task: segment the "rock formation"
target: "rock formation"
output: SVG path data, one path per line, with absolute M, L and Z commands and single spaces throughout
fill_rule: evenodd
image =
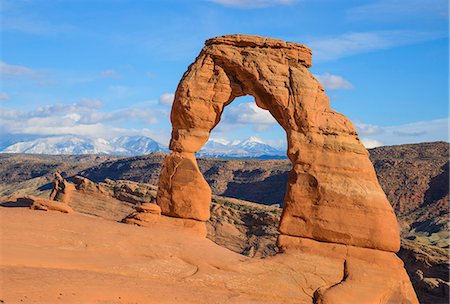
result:
M 73 209 L 67 204 L 66 203 L 62 204 L 61 203 L 49 200 L 43 199 L 39 197 L 30 196 L 26 196 L 17 200 L 19 203 L 19 200 L 28 200 L 31 202 L 30 209 L 48 211 L 56 211 L 64 213 L 74 213 Z
M 134 224 L 140 226 L 145 226 L 152 223 L 156 222 L 161 214 L 161 208 L 156 204 L 156 200 L 151 202 L 135 206 L 135 211 L 123 219 L 121 222 L 129 224 Z
M 67 204 L 70 202 L 72 193 L 75 189 L 73 185 L 65 180 L 61 175 L 60 173 L 56 172 L 55 171 L 54 178 L 54 185 L 52 190 L 50 194 L 50 200 L 58 201 Z
M 161 216 L 161 208 L 156 204 L 156 200 L 152 199 L 152 201 L 148 202 L 135 206 L 135 211 L 124 218 L 123 218 L 121 222 L 134 225 L 148 227 L 155 227 L 155 225 L 168 229 L 172 229 L 181 230 L 190 234 L 198 235 L 202 237 L 206 237 L 207 231 L 205 224 L 196 220 L 179 218 L 173 218 L 165 216 Z
M 169 147 L 173 152 L 164 158 L 159 183 L 157 202 L 164 215 L 203 222 L 208 219 L 211 200 L 211 192 L 199 169 L 194 155 L 207 142 L 210 132 L 219 122 L 224 108 L 238 96 L 252 95 L 260 108 L 268 110 L 286 132 L 288 144 L 287 154 L 293 167 L 289 174 L 287 189 L 279 230 L 281 234 L 277 244 L 285 252 L 291 249 L 309 250 L 319 253 L 323 250 L 341 259 L 345 266 L 342 281 L 316 291 L 316 303 L 418 303 L 401 261 L 393 254 L 400 249 L 399 228 L 393 210 L 379 184 L 367 151 L 360 141 L 353 125 L 345 116 L 330 109 L 329 101 L 322 86 L 307 69 L 311 66 L 311 50 L 305 46 L 273 39 L 246 35 L 228 35 L 208 40 L 199 55 L 183 76 L 177 88 L 171 114 L 172 136 Z M 389 274 L 381 277 L 382 272 Z
M 67 204 L 62 204 L 58 202 L 46 199 L 32 195 L 22 195 L 24 196 L 18 195 L 20 196 L 15 196 L 7 197 L 3 199 L 0 199 L 0 206 L 7 207 L 28 207 L 33 210 L 50 211 L 55 211 L 63 213 L 74 213 L 74 210 Z

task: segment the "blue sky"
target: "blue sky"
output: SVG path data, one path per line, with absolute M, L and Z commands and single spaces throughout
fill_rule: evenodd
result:
M 18 138 L 23 135 L 47 135 L 77 134 L 96 137 L 112 137 L 122 135 L 146 135 L 166 144 L 170 136 L 170 106 L 173 94 L 183 73 L 199 52 L 205 40 L 218 35 L 241 33 L 272 37 L 308 45 L 313 49 L 313 66 L 310 70 L 325 86 L 333 108 L 347 116 L 353 121 L 366 146 L 386 145 L 448 139 L 448 9 L 446 0 L 373 0 L 369 1 L 289 0 L 134 1 L 120 0 L 1 0 L 0 104 L 0 136 Z M 252 97 L 241 97 L 225 109 L 223 120 L 213 132 L 212 138 L 229 140 L 240 139 L 255 135 L 274 145 L 281 146 L 285 143 L 285 134 L 268 113 L 255 107 Z

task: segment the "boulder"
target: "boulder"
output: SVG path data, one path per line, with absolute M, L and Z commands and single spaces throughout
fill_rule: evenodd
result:
M 148 213 L 152 214 L 161 215 L 161 208 L 157 205 L 154 203 L 144 203 L 144 204 L 136 206 L 135 208 L 137 212 Z
M 51 211 L 55 211 L 63 213 L 74 213 L 74 210 L 67 204 L 55 201 L 48 200 L 43 198 L 31 195 L 25 195 L 23 196 L 17 196 L 10 199 L 8 206 L 11 207 L 15 206 L 22 207 L 28 207 L 33 210 Z

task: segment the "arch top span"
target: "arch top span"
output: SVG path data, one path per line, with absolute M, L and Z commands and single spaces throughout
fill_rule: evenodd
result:
M 294 60 L 308 68 L 312 66 L 312 52 L 310 48 L 304 45 L 296 43 L 288 42 L 281 40 L 259 36 L 254 36 L 239 34 L 233 34 L 213 38 L 206 40 L 205 45 L 206 47 L 214 45 L 227 45 L 240 48 L 263 48 L 277 50 L 282 50 L 287 60 Z
M 219 123 L 224 108 L 238 96 L 253 95 L 258 106 L 269 111 L 286 132 L 288 147 L 287 154 L 293 165 L 289 177 L 280 226 L 279 247 L 286 247 L 296 244 L 295 238 L 302 238 L 395 252 L 400 246 L 398 225 L 393 211 L 379 184 L 373 167 L 353 125 L 345 116 L 332 110 L 322 86 L 307 69 L 311 66 L 311 49 L 302 45 L 264 37 L 244 35 L 228 35 L 207 40 L 203 49 L 182 77 L 176 91 L 171 113 L 172 133 L 170 148 L 173 152 L 164 159 L 160 177 L 157 201 L 165 215 L 204 222 L 209 218 L 209 208 L 211 200 L 211 190 L 199 170 L 194 155 L 206 142 L 212 129 Z

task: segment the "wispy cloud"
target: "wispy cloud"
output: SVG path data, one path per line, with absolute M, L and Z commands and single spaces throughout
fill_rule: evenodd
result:
M 444 17 L 448 16 L 448 0 L 443 0 L 381 0 L 354 7 L 348 10 L 347 15 L 348 19 L 357 21 L 364 20 L 376 20 L 377 22 L 384 21 L 392 21 L 399 22 L 397 21 L 413 17 L 424 18 L 429 18 Z
M 446 37 L 446 33 L 436 32 L 428 32 L 397 30 L 392 30 L 390 31 L 358 32 L 351 32 L 336 36 L 323 37 L 311 40 L 305 44 L 311 47 L 313 51 L 313 55 L 316 60 L 333 60 L 358 54 L 393 48 L 401 46 L 414 44 Z
M 41 1 L 29 0 L 0 0 L 0 11 L 2 14 L 0 32 L 6 32 L 17 33 L 40 36 L 52 36 L 69 33 L 77 29 L 77 26 L 68 23 L 64 21 L 62 22 L 61 14 L 49 15 L 45 15 L 40 14 L 43 7 L 45 7 Z
M 353 89 L 353 85 L 347 80 L 342 77 L 342 76 L 330 74 L 331 73 L 324 73 L 322 74 L 316 74 L 314 75 L 324 87 L 325 89 L 330 90 L 347 89 L 345 90 Z
M 122 75 L 117 72 L 117 71 L 110 69 L 106 70 L 105 70 L 101 72 L 100 71 L 100 76 L 104 78 L 107 78 L 118 79 L 122 78 Z
M 36 74 L 37 72 L 30 68 L 23 66 L 18 65 L 8 64 L 2 61 L 0 61 L 0 75 L 3 77 L 27 76 L 32 76 Z
M 5 92 L 0 92 L 0 101 L 5 101 L 9 100 L 10 97 L 8 96 L 10 95 Z
M 46 73 L 42 71 L 33 69 L 22 65 L 16 65 L 7 63 L 3 61 L 0 61 L 0 79 L 29 79 L 34 81 L 39 84 L 47 84 L 51 81 L 47 77 Z
M 85 98 L 81 98 L 80 102 L 77 103 L 78 106 L 91 109 L 99 109 L 103 106 L 103 102 L 99 99 L 93 98 L 89 98 L 83 97 Z
M 258 8 L 262 8 L 269 7 L 277 5 L 287 5 L 292 4 L 296 1 L 294 0 L 210 0 L 208 1 L 212 2 L 228 7 L 244 9 Z
M 407 124 L 392 126 L 380 126 L 361 123 L 355 123 L 355 125 L 362 141 L 368 148 L 383 145 L 392 145 L 423 142 L 438 141 L 449 141 L 449 124 L 450 120 L 446 118 L 443 119 L 439 119 L 427 121 L 421 121 Z
M 158 101 L 160 105 L 168 106 L 172 106 L 174 99 L 174 94 L 172 93 L 164 93 L 162 94 L 161 94 Z

